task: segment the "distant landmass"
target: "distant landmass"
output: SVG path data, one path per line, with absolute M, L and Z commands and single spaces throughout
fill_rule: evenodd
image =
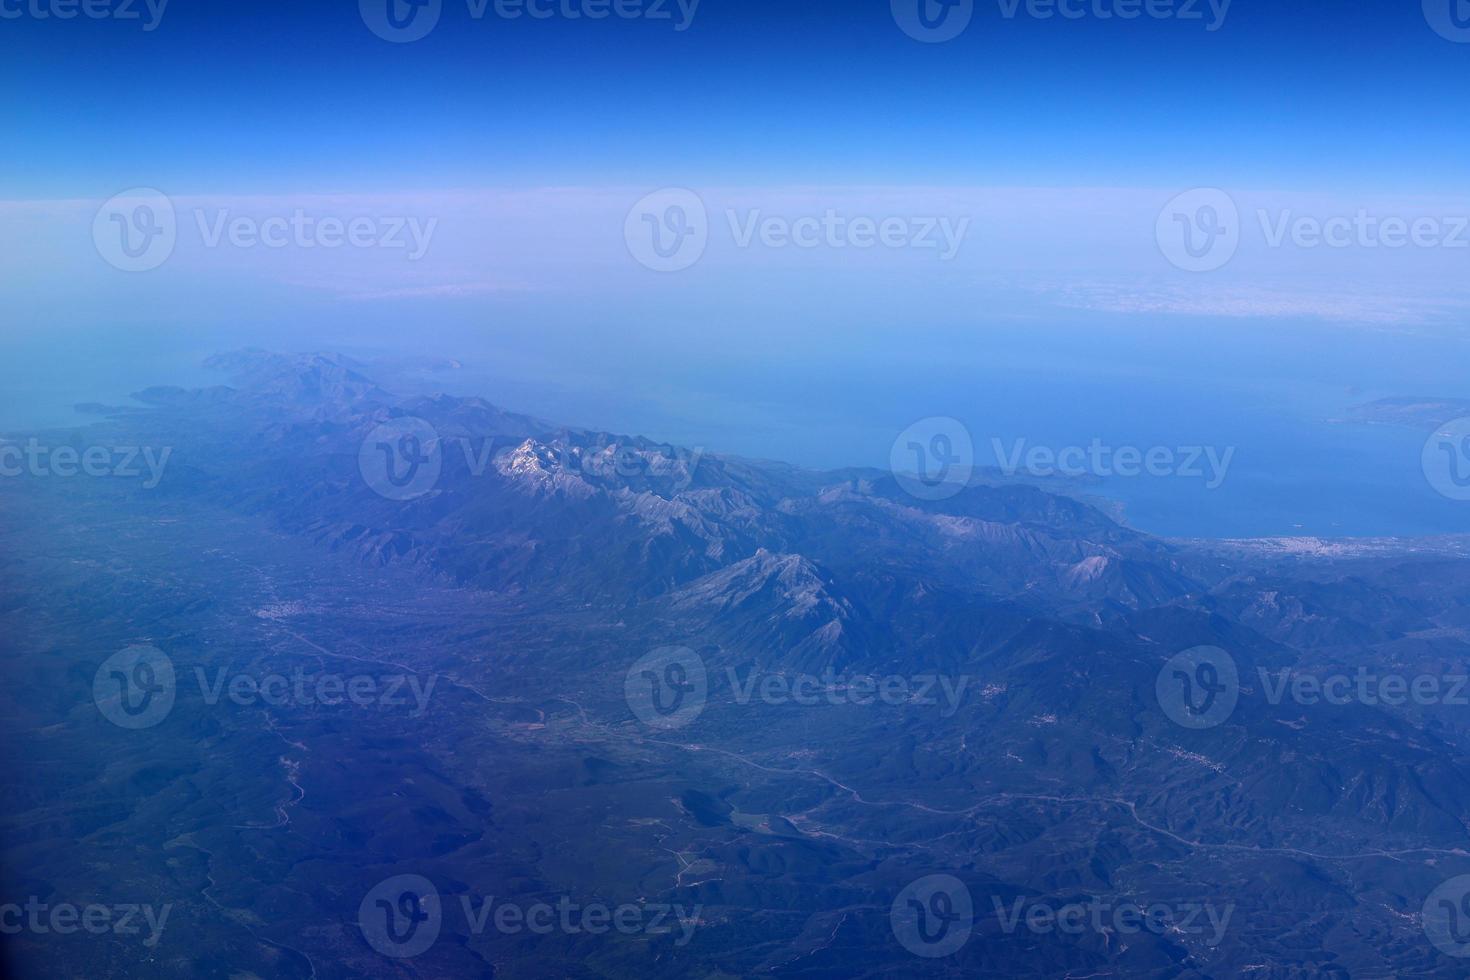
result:
M 1470 399 L 1414 397 L 1391 397 L 1371 401 L 1355 407 L 1352 413 L 1345 421 L 1392 425 L 1424 429 L 1431 429 L 1448 421 L 1470 415 Z

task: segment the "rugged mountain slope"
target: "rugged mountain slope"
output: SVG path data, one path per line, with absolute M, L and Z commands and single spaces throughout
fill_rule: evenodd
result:
M 216 362 L 236 371 L 236 389 L 215 389 L 206 397 L 182 392 L 153 402 L 198 413 L 207 400 L 213 421 L 226 424 L 260 456 L 255 468 L 272 483 L 290 482 L 294 496 L 260 501 L 290 527 L 310 529 L 325 541 L 358 541 L 366 559 L 423 561 L 440 574 L 499 590 L 528 587 L 541 574 L 562 574 L 568 561 L 605 569 L 608 556 L 630 563 L 621 578 L 639 583 L 639 591 L 668 591 L 767 549 L 858 572 L 875 564 L 913 571 L 917 579 L 979 595 L 1058 603 L 1106 600 L 1130 607 L 1155 604 L 1199 589 L 1167 547 L 1128 530 L 1086 505 L 1027 487 L 974 487 L 950 500 L 931 505 L 908 497 L 888 474 L 823 474 L 756 464 L 622 436 L 565 429 L 497 409 L 480 400 L 441 396 L 394 400 L 350 366 L 319 356 L 293 358 L 246 352 Z M 440 437 L 444 472 L 428 494 L 407 503 L 378 500 L 357 472 L 358 452 L 371 431 L 385 421 L 407 417 L 425 420 Z M 467 564 L 458 543 L 472 539 L 478 551 L 503 554 L 506 565 L 491 561 Z M 222 462 L 240 464 L 239 447 Z

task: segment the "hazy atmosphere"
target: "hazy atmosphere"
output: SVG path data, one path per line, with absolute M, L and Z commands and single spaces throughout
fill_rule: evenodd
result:
M 0 0 L 0 384 L 0 751 L 9 811 L 0 817 L 0 975 L 22 977 L 659 977 L 1454 978 L 1470 963 L 1470 267 L 1470 9 L 1463 0 L 1354 4 L 1296 0 L 355 0 L 269 5 L 170 0 Z

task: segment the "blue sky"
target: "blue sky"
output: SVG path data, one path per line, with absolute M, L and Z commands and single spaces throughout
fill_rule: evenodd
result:
M 353 0 L 304 4 L 229 4 L 171 0 L 156 30 L 144 32 L 136 22 L 22 18 L 0 22 L 0 76 L 11 93 L 0 113 L 7 144 L 0 175 L 9 196 L 104 194 L 143 183 L 199 192 L 432 188 L 575 183 L 800 182 L 1134 186 L 1244 183 L 1275 188 L 1335 186 L 1446 191 L 1463 185 L 1470 167 L 1462 109 L 1470 46 L 1450 43 L 1429 29 L 1418 4 L 1235 1 L 1220 29 L 1177 19 L 1116 20 L 1004 17 L 999 0 L 980 0 L 968 31 L 946 44 L 918 44 L 897 29 L 886 1 L 702 0 L 687 31 L 654 20 L 470 20 L 465 0 L 447 0 L 438 29 L 416 44 L 388 44 L 367 31 Z

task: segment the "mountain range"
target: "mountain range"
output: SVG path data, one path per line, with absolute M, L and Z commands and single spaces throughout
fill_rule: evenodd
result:
M 976 483 L 939 502 L 915 498 L 895 473 L 860 468 L 823 472 L 547 422 L 475 398 L 402 391 L 350 357 L 248 350 L 210 359 L 227 383 L 205 389 L 147 388 L 132 406 L 92 406 L 94 426 L 47 437 L 74 445 L 169 446 L 168 472 L 153 490 L 126 480 L 16 480 L 0 483 L 3 537 L 12 803 L 0 824 L 10 885 L 30 895 L 105 879 L 175 904 L 178 925 L 153 951 L 115 941 L 15 942 L 21 961 L 46 955 L 78 974 L 111 967 L 192 976 L 580 976 L 1456 977 L 1467 962 L 1435 944 L 1420 915 L 1434 889 L 1470 871 L 1470 713 L 1447 696 L 1427 703 L 1281 696 L 1290 680 L 1348 675 L 1451 678 L 1470 673 L 1470 562 L 1460 541 L 1220 542 L 1158 540 L 1085 501 L 1027 485 Z M 143 641 L 167 653 L 179 670 L 394 669 L 441 680 L 427 714 L 333 711 L 318 703 L 227 709 L 181 686 L 174 712 L 154 729 L 128 733 L 90 715 L 92 673 L 116 650 Z M 486 934 L 447 912 L 465 896 L 554 896 L 701 908 L 692 937 Z M 433 880 L 445 899 L 444 939 L 411 960 L 381 957 L 357 925 L 359 901 L 375 881 L 410 872 Z M 892 910 L 907 885 L 937 874 L 961 882 L 975 905 L 970 939 L 941 959 L 907 949 Z M 1092 902 L 1230 911 L 1222 931 L 1017 928 L 1004 911 Z M 650 726 L 629 694 L 640 658 L 667 649 L 700 676 L 702 704 L 687 722 Z M 1202 647 L 1229 660 L 1232 711 L 1196 725 L 1193 695 L 1173 686 L 1215 677 L 1177 659 Z M 898 699 L 856 697 L 868 678 L 905 680 Z

